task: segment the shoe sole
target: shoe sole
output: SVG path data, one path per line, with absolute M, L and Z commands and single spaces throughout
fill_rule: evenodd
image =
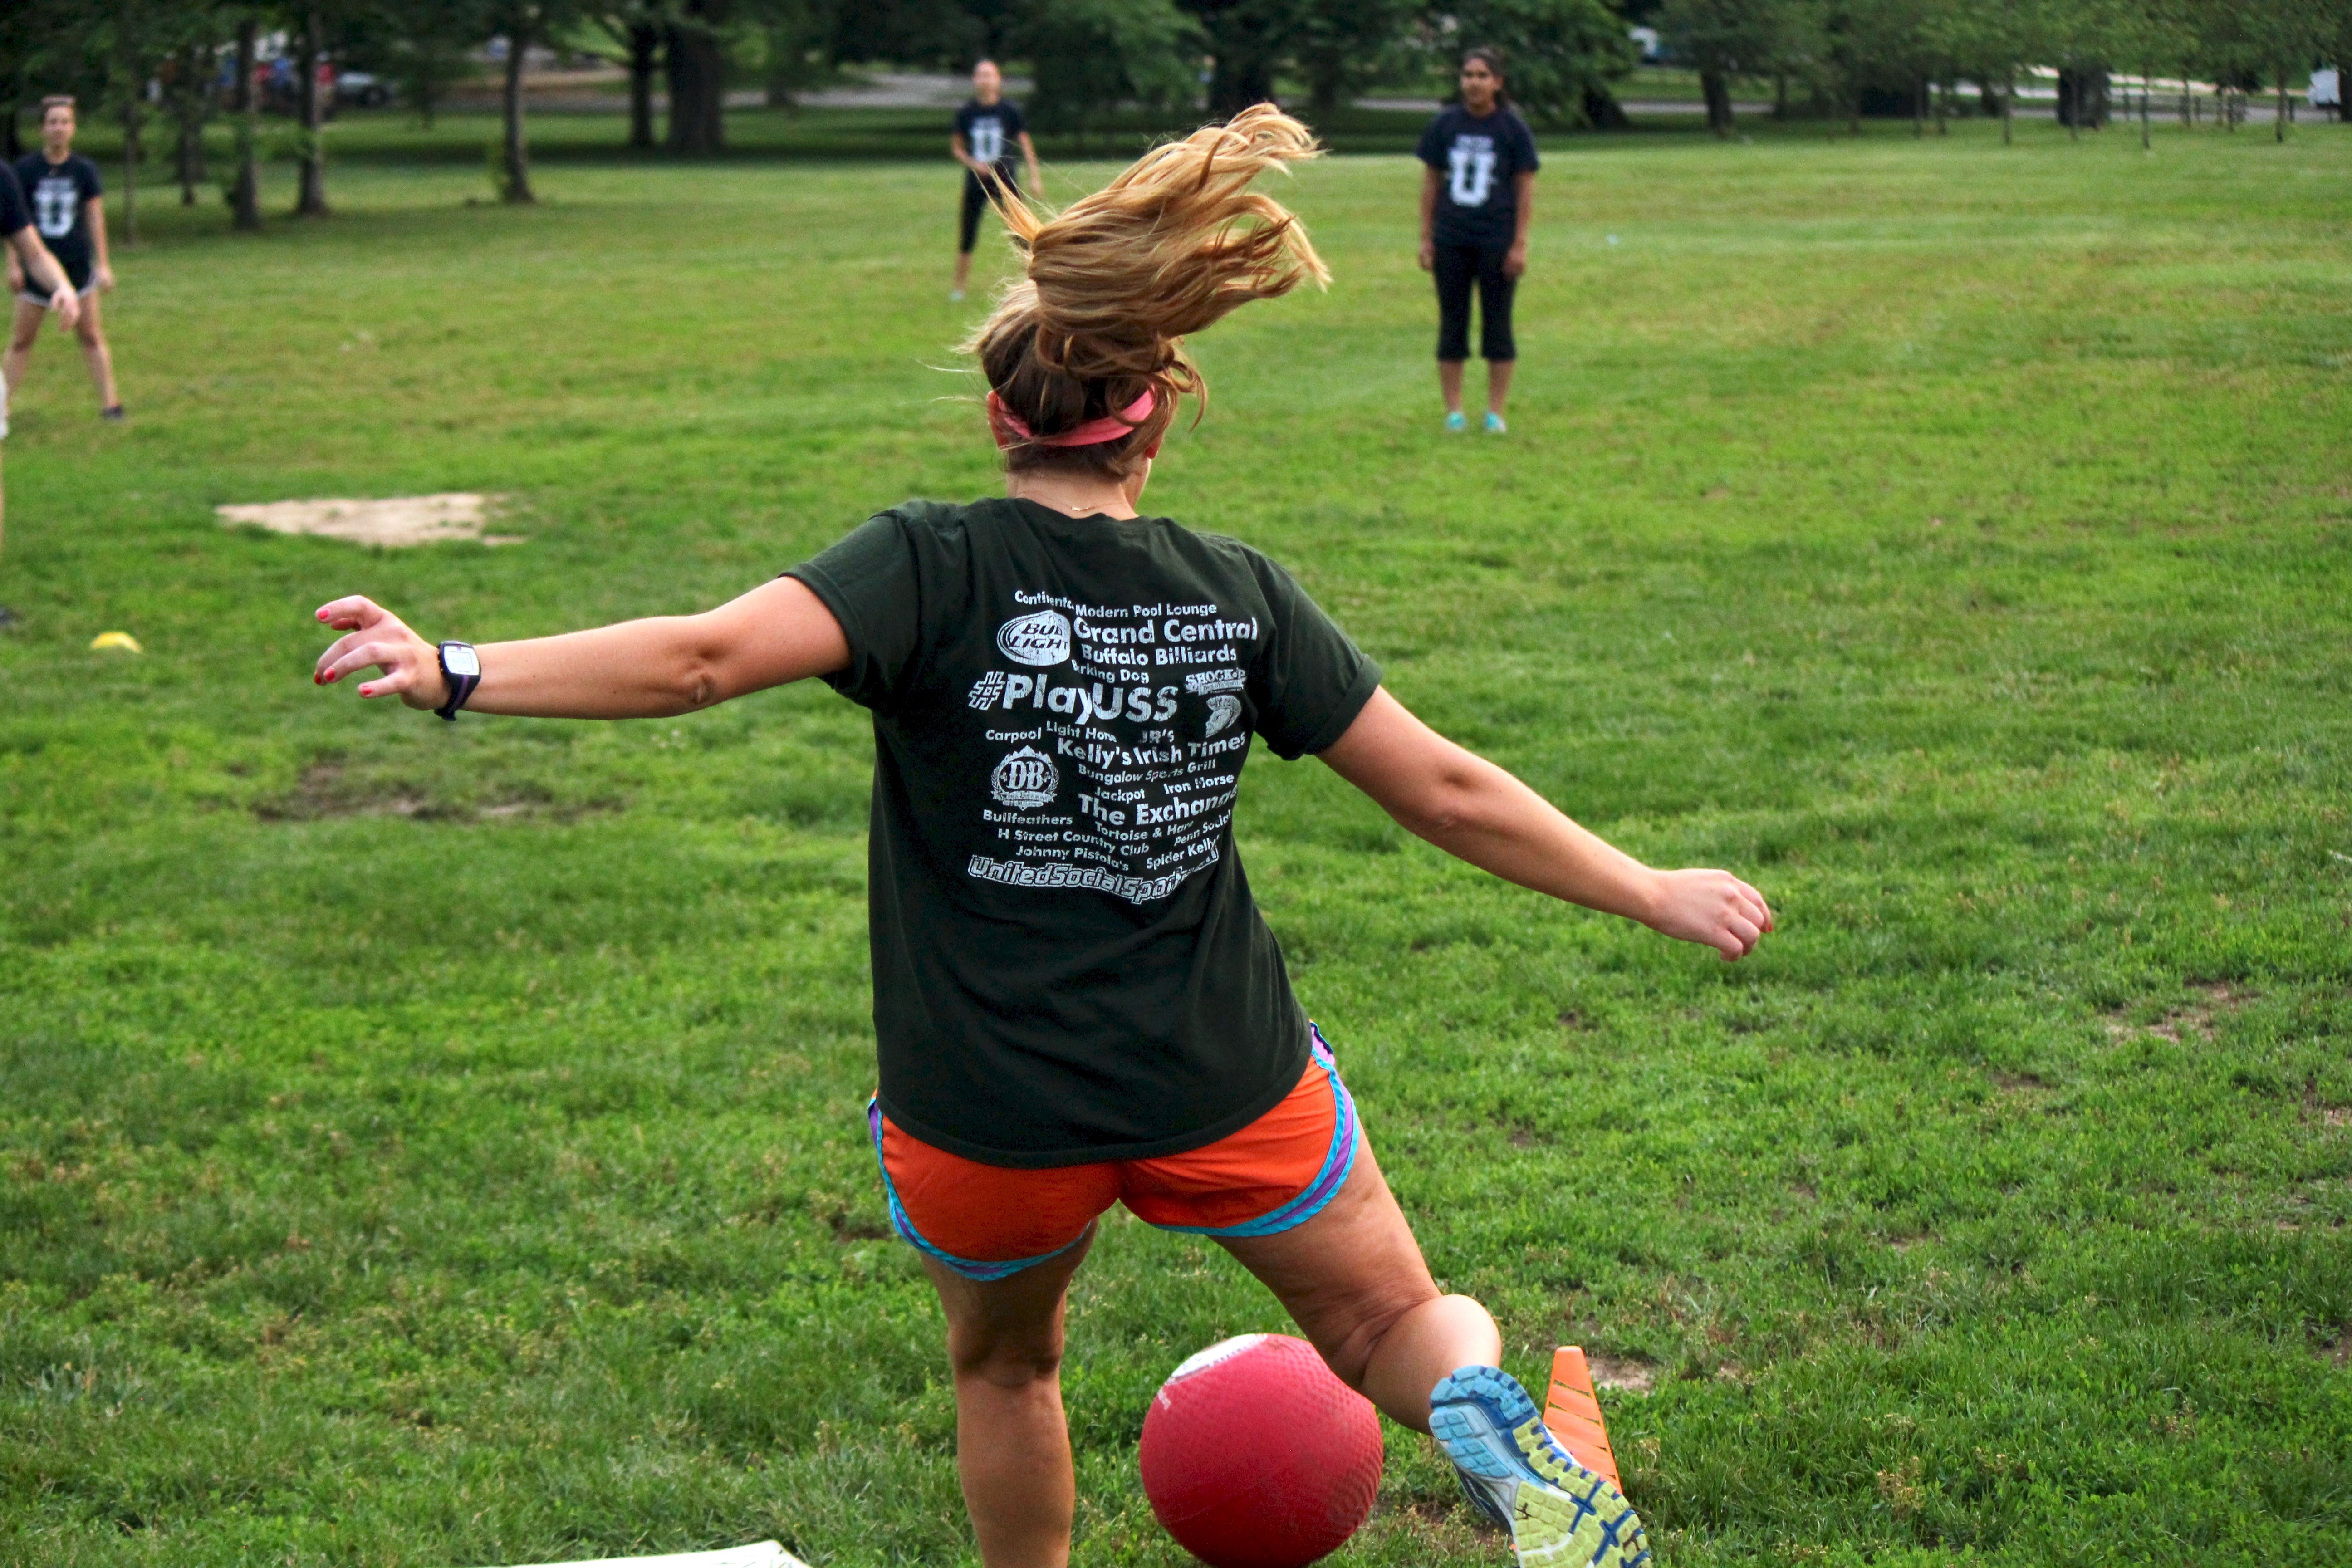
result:
M 1508 1508 L 1514 1548 L 1523 1568 L 1643 1568 L 1653 1561 L 1642 1523 L 1620 1491 L 1604 1479 L 1577 1464 L 1550 1438 L 1532 1401 L 1516 1381 L 1490 1368 L 1451 1374 L 1433 1391 L 1431 1430 L 1457 1468 L 1470 1474 L 1512 1486 Z

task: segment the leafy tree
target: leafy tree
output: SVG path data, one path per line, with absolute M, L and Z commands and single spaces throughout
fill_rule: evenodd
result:
M 1229 116 L 1273 96 L 1276 74 L 1283 63 L 1294 24 L 1293 10 L 1298 0 L 1178 0 L 1183 10 L 1194 18 L 1204 38 L 1212 60 L 1207 105 L 1213 115 Z M 1033 7 L 1045 0 L 1030 0 Z
M 1633 68 L 1635 56 L 1622 18 L 1599 0 L 1465 0 L 1433 18 L 1433 38 L 1449 60 L 1469 47 L 1488 46 L 1503 53 L 1507 95 L 1530 120 L 1548 124 L 1586 124 L 1592 120 L 1588 107 L 1596 98 L 1607 101 L 1612 85 Z
M 489 35 L 492 26 L 483 0 L 383 0 L 383 12 L 389 36 L 383 52 L 384 70 L 394 79 L 423 127 L 429 130 L 449 89 L 472 76 L 471 49 Z
M 838 22 L 835 0 L 746 0 L 746 13 L 758 29 L 762 48 L 762 75 L 767 100 L 772 107 L 793 108 L 797 93 L 823 79 L 829 69 L 831 47 Z
M 1376 81 L 1402 74 L 1418 62 L 1416 16 L 1412 0 L 1297 0 L 1286 35 L 1298 74 L 1306 79 L 1310 92 L 1310 115 L 1328 114 L 1350 96 Z
M 1797 52 L 1797 41 L 1803 32 L 1803 7 L 1798 0 L 1666 0 L 1658 16 L 1659 30 L 1678 58 L 1694 63 L 1699 70 L 1708 124 L 1718 137 L 1728 137 L 1735 130 L 1729 87 L 1732 76 L 1780 74 Z
M 1031 0 L 1012 37 L 1013 46 L 1033 60 L 1037 86 L 1034 111 L 1040 128 L 1083 130 L 1120 103 L 1134 102 L 1162 110 L 1189 107 L 1197 100 L 1198 64 L 1205 39 L 1194 23 L 1166 0 Z

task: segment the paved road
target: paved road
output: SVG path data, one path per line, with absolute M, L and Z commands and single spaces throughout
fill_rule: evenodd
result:
M 802 94 L 799 102 L 810 108 L 952 110 L 969 97 L 969 78 L 952 73 L 872 72 L 865 81 Z M 609 89 L 551 85 L 557 78 L 540 77 L 529 99 L 533 112 L 618 113 L 625 110 L 625 97 Z M 1705 110 L 1699 101 L 1634 97 L 1621 101 L 1627 114 L 1640 118 L 1698 117 Z M 1437 100 L 1383 96 L 1356 100 L 1356 106 L 1372 110 L 1434 113 L 1440 106 Z M 2054 97 L 2021 96 L 2015 111 L 2019 118 L 2048 120 L 2055 117 Z M 2250 100 L 2246 107 L 2246 123 L 2269 127 L 2275 119 L 2275 96 Z M 2178 95 L 2153 94 L 2149 106 L 2151 121 L 2178 123 Z M 761 108 L 767 100 L 760 89 L 739 89 L 727 94 L 727 108 Z M 1769 114 L 1772 105 L 1765 100 L 1735 100 L 1735 115 L 1753 119 Z M 2293 107 L 2296 121 L 2305 124 L 2328 122 L 2326 113 L 2299 101 Z M 2137 97 L 2126 105 L 2119 96 L 2113 106 L 2116 123 L 2137 119 Z M 452 94 L 467 107 L 495 107 L 496 94 Z M 1034 90 L 1030 80 L 1013 77 L 1005 89 L 1018 100 Z M 2200 125 L 2213 126 L 2215 104 L 2208 94 L 2199 103 Z M 667 94 L 655 94 L 656 111 L 667 111 Z M 594 73 L 598 81 L 619 79 L 617 72 Z

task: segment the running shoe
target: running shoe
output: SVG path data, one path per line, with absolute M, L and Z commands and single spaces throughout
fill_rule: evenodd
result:
M 1507 426 L 1502 416 L 1490 410 L 1485 416 L 1484 425 L 1484 431 L 1490 435 L 1500 435 L 1507 432 Z
M 1465 416 L 1458 410 L 1447 413 L 1443 427 L 1449 433 L 1459 433 L 1466 431 L 1468 426 Z
M 949 298 L 951 303 L 961 303 L 966 299 L 966 292 L 962 288 L 951 289 Z
M 1487 1517 L 1507 1521 L 1520 1568 L 1640 1568 L 1653 1562 L 1642 1524 L 1620 1491 L 1606 1479 L 1579 1466 L 1553 1438 L 1526 1391 L 1507 1374 L 1494 1367 L 1465 1366 L 1441 1381 L 1432 1394 L 1431 1430 L 1456 1467 L 1465 1489 Z
M 117 404 L 107 406 L 101 410 L 101 419 L 107 422 L 117 423 L 124 421 L 127 416 L 123 405 Z

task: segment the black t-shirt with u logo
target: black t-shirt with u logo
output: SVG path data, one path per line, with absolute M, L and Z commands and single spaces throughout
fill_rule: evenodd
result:
M 1013 182 L 1013 154 L 1018 151 L 1019 138 L 1025 129 L 1025 121 L 1019 108 L 1006 99 L 991 105 L 982 105 L 975 99 L 963 105 L 954 116 L 954 131 L 964 139 L 967 152 L 975 160 L 992 168 L 1000 178 Z
M 1442 110 L 1423 132 L 1416 155 L 1439 175 L 1439 195 L 1433 229 L 1434 242 L 1446 246 L 1507 247 L 1515 238 L 1517 216 L 1516 176 L 1540 168 L 1530 130 L 1516 111 L 1505 106 L 1480 119 L 1456 104 Z
M 93 271 L 94 249 L 90 229 L 85 216 L 85 204 L 104 195 L 97 164 L 84 155 L 70 153 L 63 163 L 51 164 L 43 153 L 35 152 L 18 160 L 14 170 L 27 199 L 43 241 L 77 290 L 88 286 Z M 38 285 L 27 285 L 35 292 Z

